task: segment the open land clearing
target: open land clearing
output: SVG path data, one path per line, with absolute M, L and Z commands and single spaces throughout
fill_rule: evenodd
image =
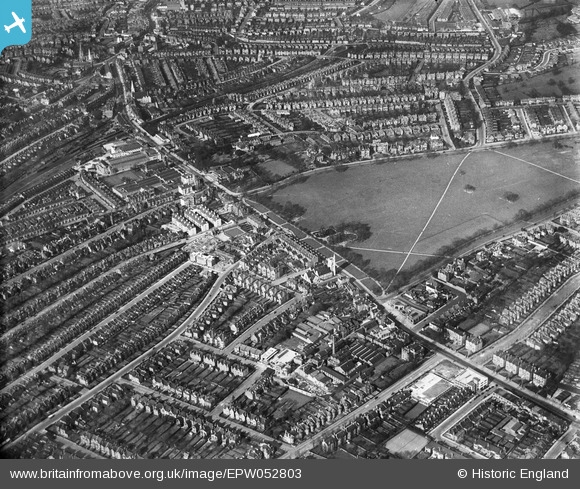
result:
M 376 6 L 380 11 L 375 17 L 384 21 L 412 21 L 418 17 L 423 18 L 428 18 L 431 13 L 435 10 L 436 4 L 431 0 L 415 0 L 403 2 L 398 1 L 392 2 L 388 0 Z M 383 10 L 384 7 L 389 7 L 385 10 Z
M 259 168 L 263 171 L 270 172 L 278 178 L 284 178 L 298 171 L 295 168 L 289 164 L 281 160 L 275 159 L 270 159 L 258 164 Z
M 567 93 L 580 93 L 580 78 L 579 74 L 580 66 L 577 61 L 580 61 L 580 53 L 575 56 L 576 64 L 561 68 L 558 74 L 554 75 L 551 71 L 525 80 L 501 85 L 497 89 L 504 99 L 519 100 L 530 97 L 549 96 L 560 97 Z
M 386 443 L 386 448 L 404 458 L 411 458 L 415 456 L 427 445 L 429 440 L 424 436 L 417 433 L 409 429 L 405 429 Z
M 299 223 L 311 231 L 345 222 L 361 222 L 370 224 L 372 235 L 367 241 L 349 244 L 354 248 L 365 248 L 373 251 L 355 250 L 371 261 L 370 267 L 387 270 L 400 267 L 405 258 L 404 254 L 382 252 L 377 250 L 408 252 L 432 214 L 464 154 L 456 154 L 430 158 L 405 159 L 397 162 L 349 168 L 346 172 L 329 171 L 310 176 L 307 181 L 290 185 L 274 192 L 273 199 L 282 204 L 289 202 L 303 206 L 307 210 Z M 440 254 L 441 248 L 451 245 L 454 241 L 497 228 L 516 220 L 521 210 L 531 212 L 551 201 L 560 200 L 567 194 L 580 188 L 580 139 L 567 139 L 561 149 L 555 150 L 553 143 L 548 142 L 497 150 L 504 154 L 491 150 L 472 153 L 464 161 L 413 252 L 428 254 Z M 410 256 L 405 265 L 404 271 L 421 261 L 422 256 Z M 509 155 L 533 163 L 537 167 L 504 155 Z M 475 187 L 474 191 L 466 192 L 466 184 Z
M 530 24 L 526 23 L 522 24 L 524 29 L 530 28 L 532 32 L 531 38 L 529 40 L 532 42 L 548 42 L 560 38 L 564 35 L 559 31 L 558 26 L 565 25 L 570 30 L 570 34 L 574 34 L 574 30 L 578 33 L 578 29 L 574 25 L 567 23 L 566 18 L 570 15 L 565 13 L 561 15 L 555 15 L 545 18 L 537 18 Z M 536 5 L 531 5 L 528 11 L 533 10 Z M 545 3 L 544 8 L 547 6 Z

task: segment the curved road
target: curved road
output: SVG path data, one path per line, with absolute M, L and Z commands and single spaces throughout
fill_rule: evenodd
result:
M 0 448 L 9 448 L 26 436 L 42 431 L 105 389 L 150 357 L 179 337 L 188 327 L 191 323 L 202 315 L 218 294 L 222 285 L 231 271 L 237 267 L 239 262 L 236 262 L 227 269 L 214 283 L 212 287 L 206 296 L 190 316 L 170 334 L 151 347 L 132 361 L 112 374 L 94 387 L 88 390 L 81 395 L 51 415 L 51 417 L 39 423 L 31 428 L 15 440 Z
M 494 64 L 499 58 L 502 52 L 502 48 L 494 34 L 493 30 L 488 23 L 486 18 L 476 6 L 474 0 L 467 0 L 470 6 L 482 25 L 489 35 L 494 47 L 494 53 L 491 59 L 490 59 L 482 65 L 476 68 L 465 77 L 464 82 L 467 85 L 472 78 L 488 68 L 490 66 Z

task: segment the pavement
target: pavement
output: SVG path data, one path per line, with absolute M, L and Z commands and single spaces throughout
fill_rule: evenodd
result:
M 225 398 L 212 409 L 211 414 L 213 416 L 220 416 L 222 412 L 225 405 L 231 402 L 236 399 L 249 389 L 260 377 L 266 369 L 266 367 L 262 365 L 257 365 L 254 373 L 253 373 L 246 379 L 229 395 Z
M 479 365 L 463 355 L 436 341 L 413 330 L 413 325 L 406 317 L 399 317 L 400 327 L 406 331 L 433 350 L 452 360 L 460 365 L 471 369 L 486 376 L 497 384 L 506 388 L 516 393 L 521 397 L 532 401 L 551 412 L 569 421 L 576 421 L 580 420 L 580 413 L 566 407 L 548 398 L 544 398 L 533 392 L 523 388 L 514 382 L 499 375 L 489 368 Z
M 13 381 L 0 390 L 0 393 L 4 393 L 16 384 L 44 370 L 57 361 L 67 353 L 105 327 L 114 319 L 119 315 L 122 314 L 181 272 L 191 265 L 191 262 L 186 262 L 147 288 L 142 292 L 117 310 L 109 315 L 95 326 L 68 344 L 46 360 Z
M 241 344 L 253 335 L 257 331 L 281 314 L 296 304 L 302 299 L 302 295 L 298 295 L 278 307 L 255 323 L 237 337 L 221 351 L 226 354 L 232 353 L 237 345 Z
M 513 344 L 526 338 L 535 330 L 556 313 L 558 308 L 580 289 L 580 272 L 570 278 L 556 290 L 523 322 L 513 331 L 495 342 L 488 347 L 469 358 L 480 366 L 486 364 L 493 356 L 498 351 L 504 350 L 508 348 Z
M 502 48 L 494 34 L 493 30 L 488 23 L 487 20 L 478 8 L 473 0 L 467 0 L 470 6 L 480 22 L 489 35 L 491 40 L 494 47 L 494 53 L 491 59 L 468 74 L 464 80 L 467 85 L 471 78 L 477 75 L 498 60 L 502 52 Z
M 3 449 L 12 446 L 24 437 L 44 430 L 49 426 L 62 418 L 104 390 L 136 367 L 141 363 L 178 338 L 189 326 L 194 321 L 202 315 L 218 294 L 229 273 L 239 264 L 236 262 L 214 282 L 213 286 L 202 301 L 191 315 L 178 327 L 172 332 L 129 363 L 115 372 L 104 380 L 55 412 L 48 418 L 37 424 L 28 430 L 15 440 L 0 448 Z
M 444 358 L 441 354 L 436 354 L 412 372 L 382 391 L 370 400 L 352 411 L 346 415 L 338 419 L 322 430 L 307 440 L 300 443 L 280 457 L 280 459 L 291 459 L 300 457 L 301 455 L 314 448 L 323 438 L 332 434 L 358 417 L 366 412 L 375 408 L 387 399 L 394 393 L 416 380 L 424 374 L 432 370 Z
M 143 385 L 134 383 L 125 379 L 120 379 L 120 383 L 129 385 L 137 392 L 148 395 L 153 395 L 159 398 L 163 398 L 171 402 L 182 406 L 187 409 L 202 412 L 205 416 L 211 414 L 203 409 L 202 409 L 168 395 L 161 391 L 155 390 Z M 227 425 L 235 430 L 244 432 L 248 435 L 262 442 L 271 443 L 278 445 L 280 445 L 281 442 L 263 433 L 257 431 L 245 425 L 236 423 L 226 418 L 220 417 L 219 419 L 222 423 Z M 287 450 L 291 449 L 290 445 L 282 443 L 282 449 Z M 215 408 L 211 413 L 213 416 L 216 410 L 215 416 L 219 416 L 219 412 Z M 255 373 L 251 376 L 253 380 L 252 383 L 257 379 L 253 377 L 258 373 L 261 374 L 261 371 Z M 242 387 L 241 385 L 238 389 Z
M 35 139 L 34 141 L 23 148 L 12 154 L 0 162 L 0 167 L 11 160 L 17 158 L 21 154 L 25 152 L 34 146 L 49 138 L 50 138 L 76 124 L 77 123 L 73 122 L 67 124 L 64 126 L 42 137 L 43 138 Z
M 63 437 L 59 435 L 56 435 L 56 440 L 62 445 L 68 448 L 68 449 L 82 453 L 91 459 L 99 459 L 106 460 L 107 458 L 99 454 L 77 444 L 73 442 L 69 439 Z
M 443 422 L 436 426 L 430 431 L 428 433 L 432 438 L 442 439 L 442 437 L 450 428 L 458 423 L 463 419 L 478 406 L 487 399 L 492 390 L 486 389 L 479 393 L 456 411 L 449 417 L 445 418 Z M 446 438 L 444 438 L 445 443 L 450 441 Z
M 13 334 L 24 327 L 30 322 L 34 320 L 39 316 L 43 315 L 58 305 L 71 296 L 78 293 L 78 291 L 87 287 L 94 282 L 100 279 L 104 276 L 114 273 L 121 268 L 134 261 L 142 257 L 160 252 L 173 247 L 179 246 L 186 243 L 187 239 L 182 239 L 142 253 L 122 262 L 81 286 L 67 294 L 60 297 L 53 303 L 43 309 L 36 314 L 27 318 L 27 319 L 4 333 L 0 337 L 1 340 Z
M 133 221 L 144 217 L 151 213 L 156 212 L 170 203 L 161 206 L 146 210 L 112 226 L 103 232 L 80 243 L 60 254 L 56 255 L 51 258 L 32 268 L 5 281 L 3 284 L 5 286 L 47 266 L 53 263 L 60 261 L 65 257 L 73 253 L 82 247 L 86 246 L 94 241 L 96 241 L 124 228 L 129 223 Z
M 580 423 L 574 422 L 569 428 L 554 444 L 546 453 L 543 458 L 546 459 L 555 459 L 559 457 L 562 452 L 566 447 L 574 438 L 576 434 L 580 428 Z

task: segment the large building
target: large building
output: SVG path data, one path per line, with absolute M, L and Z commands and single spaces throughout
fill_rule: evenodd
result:
M 131 142 L 118 141 L 102 145 L 106 152 L 104 156 L 98 158 L 95 163 L 95 167 L 98 174 L 103 175 L 110 175 L 134 169 L 144 165 L 159 158 L 159 154 L 154 149 L 143 148 L 140 144 L 135 141 Z

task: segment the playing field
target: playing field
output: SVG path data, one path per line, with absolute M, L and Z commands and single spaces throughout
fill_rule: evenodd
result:
M 424 436 L 418 434 L 408 429 L 406 429 L 388 441 L 385 446 L 388 450 L 405 458 L 412 458 L 424 448 L 428 443 L 428 439 Z
M 405 21 L 418 20 L 425 21 L 435 9 L 437 4 L 431 0 L 418 0 L 396 1 L 387 0 L 378 4 L 375 8 L 369 11 L 381 20 L 388 21 Z
M 291 185 L 274 192 L 273 199 L 281 203 L 290 202 L 299 204 L 307 209 L 300 224 L 312 231 L 343 222 L 359 221 L 370 225 L 372 236 L 363 243 L 351 243 L 351 247 L 368 259 L 374 268 L 398 268 L 422 231 L 424 231 L 413 251 L 418 254 L 409 257 L 404 269 L 428 257 L 420 255 L 435 254 L 458 238 L 466 238 L 514 221 L 520 210 L 531 211 L 580 187 L 580 141 L 566 140 L 562 149 L 555 149 L 551 142 L 494 151 L 474 152 L 465 158 L 464 154 L 426 158 L 407 159 L 396 162 L 349 168 L 346 172 L 329 171 L 311 175 L 306 182 Z M 465 159 L 445 192 L 446 188 L 458 166 Z M 467 184 L 476 189 L 466 193 Z M 425 226 L 437 206 L 431 221 Z M 510 155 L 525 161 L 520 161 L 506 155 Z
M 512 83 L 499 85 L 498 90 L 504 99 L 519 100 L 523 98 L 545 96 L 553 96 L 560 97 L 565 93 L 580 93 L 580 78 L 579 74 L 580 64 L 574 64 L 576 65 L 563 67 L 557 75 L 550 72 L 535 76 L 529 79 Z M 580 59 L 579 55 L 574 59 Z
M 473 154 L 465 161 L 433 218 L 415 249 L 416 252 L 431 252 L 441 246 L 442 238 L 446 245 L 450 240 L 466 238 L 478 231 L 509 223 L 521 209 L 530 212 L 546 202 L 559 198 L 569 192 L 579 188 L 580 177 L 578 144 L 572 149 L 556 150 L 549 144 L 500 150 L 502 154 L 495 152 L 485 152 Z M 572 181 L 504 155 L 517 157 L 576 180 Z M 505 196 L 509 192 L 517 196 L 517 200 L 510 202 Z M 477 189 L 471 193 L 465 192 L 465 185 L 472 185 Z
M 275 177 L 280 178 L 284 178 L 288 176 L 293 173 L 297 172 L 296 168 L 283 161 L 275 159 L 270 159 L 257 165 L 263 170 L 272 173 Z

